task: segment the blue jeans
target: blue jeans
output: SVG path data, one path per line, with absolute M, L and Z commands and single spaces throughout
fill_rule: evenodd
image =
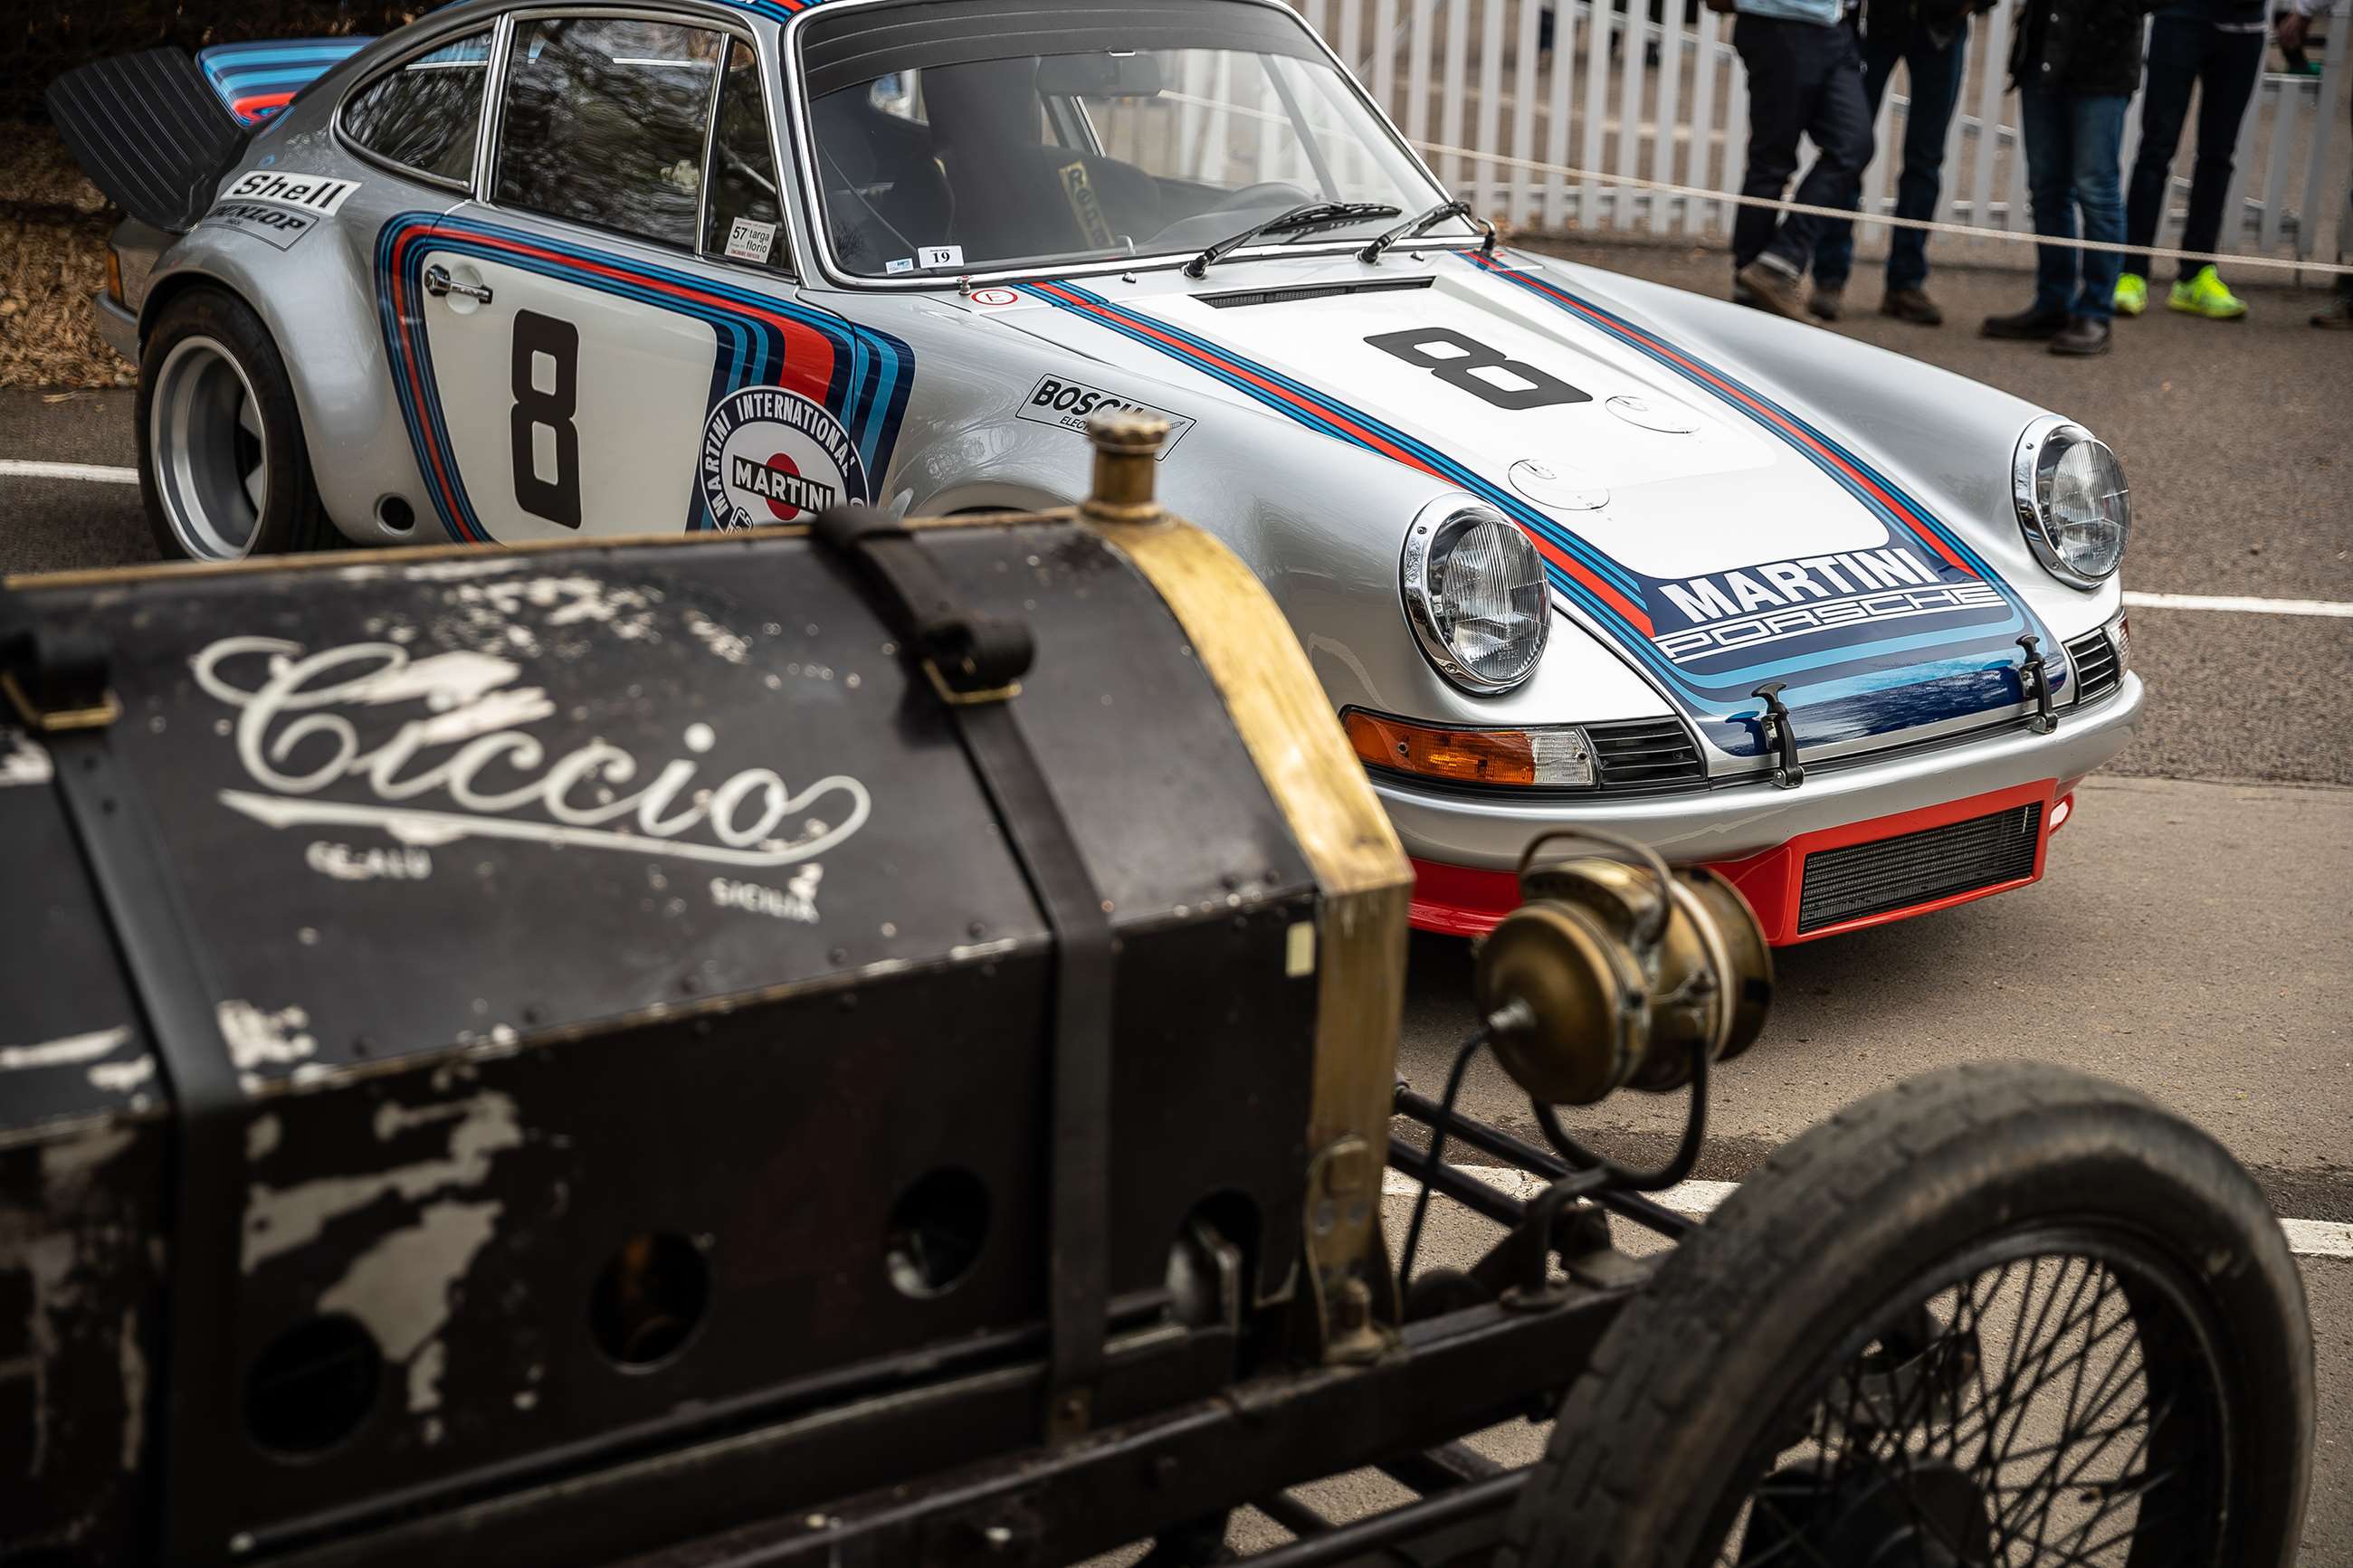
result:
M 1876 116 L 1897 62 L 1907 67 L 1910 106 L 1905 119 L 1895 214 L 1904 218 L 1928 219 L 1936 216 L 1947 135 L 1963 83 L 1968 34 L 1966 22 L 1944 49 L 1936 48 L 1924 26 L 1899 32 L 1889 26 L 1862 39 L 1863 89 L 1869 114 Z M 1816 246 L 1813 268 L 1817 283 L 1827 289 L 1841 288 L 1852 272 L 1854 226 L 1847 222 L 1824 222 Z M 1927 277 L 1925 230 L 1894 229 L 1886 266 L 1886 286 L 1890 290 L 1920 288 Z
M 1855 209 L 1862 174 L 1874 152 L 1872 116 L 1862 102 L 1861 64 L 1854 30 L 1842 23 L 1825 25 L 1744 13 L 1736 20 L 1733 36 L 1748 83 L 1750 126 L 1743 195 L 1779 199 L 1797 166 L 1799 137 L 1810 136 L 1820 151 L 1793 196 L 1799 204 Z M 1769 252 L 1794 273 L 1803 275 L 1811 259 L 1823 220 L 1801 213 L 1782 218 L 1771 207 L 1742 206 L 1734 220 L 1733 256 L 1736 271 Z
M 2120 192 L 2120 145 L 2127 97 L 2027 89 L 2021 91 L 2021 116 L 2034 230 L 2038 235 L 2066 239 L 2076 237 L 2078 207 L 2084 238 L 2117 243 L 2125 239 L 2125 215 Z M 2038 246 L 2035 309 L 2104 321 L 2112 318 L 2114 290 L 2123 259 L 2117 251 L 2087 251 Z

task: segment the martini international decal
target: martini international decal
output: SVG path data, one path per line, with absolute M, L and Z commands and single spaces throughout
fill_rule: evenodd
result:
M 826 407 L 778 386 L 754 386 L 734 391 L 713 408 L 702 438 L 698 483 L 711 527 L 732 530 L 811 521 L 818 511 L 840 502 L 870 500 L 867 477 L 851 436 Z

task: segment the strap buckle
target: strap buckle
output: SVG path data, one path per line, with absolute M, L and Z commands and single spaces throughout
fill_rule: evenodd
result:
M 45 733 L 108 727 L 121 718 L 121 704 L 111 687 L 102 689 L 97 700 L 74 707 L 43 708 L 27 693 L 12 670 L 0 670 L 0 689 L 22 721 L 32 729 Z
M 927 657 L 921 660 L 921 667 L 935 692 L 942 700 L 954 706 L 979 706 L 1006 700 L 1019 695 L 1022 689 L 1018 679 L 995 687 L 965 689 L 952 684 L 934 658 Z

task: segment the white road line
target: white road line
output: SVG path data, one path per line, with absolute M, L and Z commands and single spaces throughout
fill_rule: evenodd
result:
M 136 468 L 79 463 L 0 458 L 0 477 L 58 479 L 135 486 L 140 480 Z
M 2342 618 L 2353 618 L 2353 603 L 2242 596 L 2187 595 L 2126 591 L 2121 597 L 2128 607 L 2192 610 Z
M 2286 1218 L 2280 1222 L 2292 1251 L 2299 1256 L 2353 1258 L 2353 1223 Z M 1737 1189 L 1735 1182 L 1689 1180 L 1658 1195 L 1662 1202 L 1679 1212 L 1704 1215 L 1718 1206 Z M 1546 1184 L 1543 1180 L 1506 1167 L 1455 1166 L 1457 1170 L 1517 1198 L 1530 1198 Z M 1384 1175 L 1384 1197 L 1410 1197 L 1419 1191 L 1419 1182 L 1401 1172 L 1390 1169 Z

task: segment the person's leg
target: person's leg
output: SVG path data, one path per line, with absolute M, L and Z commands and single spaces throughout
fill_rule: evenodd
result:
M 1777 199 L 1783 195 L 1796 165 L 1797 143 L 1804 125 L 1788 33 L 1808 25 L 1743 14 L 1735 24 L 1734 42 L 1744 66 L 1748 89 L 1750 121 L 1743 195 Z M 1770 207 L 1743 206 L 1735 220 L 1732 255 L 1736 271 L 1764 253 L 1778 228 L 1778 214 Z
M 2225 210 L 2241 127 L 2261 71 L 2267 41 L 2262 34 L 2211 29 L 2202 63 L 2194 173 L 2182 249 L 2212 253 L 2220 248 L 2227 216 Z M 2169 301 L 2171 308 L 2221 321 L 2244 317 L 2247 306 L 2230 292 L 2212 263 L 2184 261 L 2179 265 L 2179 279 Z
M 2060 92 L 2027 87 L 2020 91 L 2021 131 L 2026 153 L 2031 214 L 2035 233 L 2049 237 L 2073 238 L 2076 233 L 2074 192 L 2073 185 L 2073 126 L 2068 96 Z M 2063 314 L 2069 310 L 2076 282 L 2076 252 L 2070 248 L 2038 245 L 2034 309 L 2039 312 Z
M 2128 98 L 2124 95 L 2074 95 L 2067 104 L 2072 122 L 2072 182 L 2086 239 L 2122 243 L 2126 232 L 2119 174 L 2122 131 Z M 2114 289 L 2123 258 L 2114 250 L 2086 250 L 2080 253 L 2081 287 L 2071 308 L 2073 315 L 2105 322 L 2112 316 Z
M 2201 19 L 2160 16 L 2155 19 L 2150 32 L 2141 114 L 2141 138 L 2131 174 L 2126 226 L 2127 243 L 2142 251 L 2153 245 L 2165 211 L 2169 178 L 2210 25 Z M 2128 258 L 2125 269 L 2145 279 L 2156 275 L 2152 258 L 2143 254 Z
M 1917 220 L 1936 218 L 1941 192 L 1941 169 L 1950 121 L 1959 98 L 1967 59 L 1968 33 L 1966 23 L 1944 48 L 1937 49 L 1924 28 L 1915 28 L 1905 56 L 1910 98 L 1897 192 L 1896 216 Z M 1897 227 L 1893 233 L 1886 269 L 1886 287 L 1891 292 L 1922 288 L 1927 276 L 1925 231 Z
M 1794 194 L 1798 203 L 1853 211 L 1858 205 L 1862 174 L 1874 153 L 1872 115 L 1864 101 L 1862 65 L 1853 31 L 1842 26 L 1811 27 L 1804 46 L 1811 52 L 1813 68 L 1809 79 L 1816 88 L 1805 130 L 1819 148 L 1817 159 Z M 1787 219 L 1767 250 L 1802 272 L 1810 261 L 1818 235 L 1829 219 L 1796 213 Z
M 1851 275 L 1853 251 L 1853 223 L 1842 220 L 1823 220 L 1816 235 L 1812 270 L 1818 288 L 1835 291 L 1842 289 Z M 1900 41 L 1889 42 L 1885 32 L 1874 37 L 1866 36 L 1860 44 L 1863 65 L 1862 82 L 1866 116 L 1875 120 L 1897 60 L 1905 58 Z M 1914 89 L 1915 110 L 1917 113 L 1917 86 Z

